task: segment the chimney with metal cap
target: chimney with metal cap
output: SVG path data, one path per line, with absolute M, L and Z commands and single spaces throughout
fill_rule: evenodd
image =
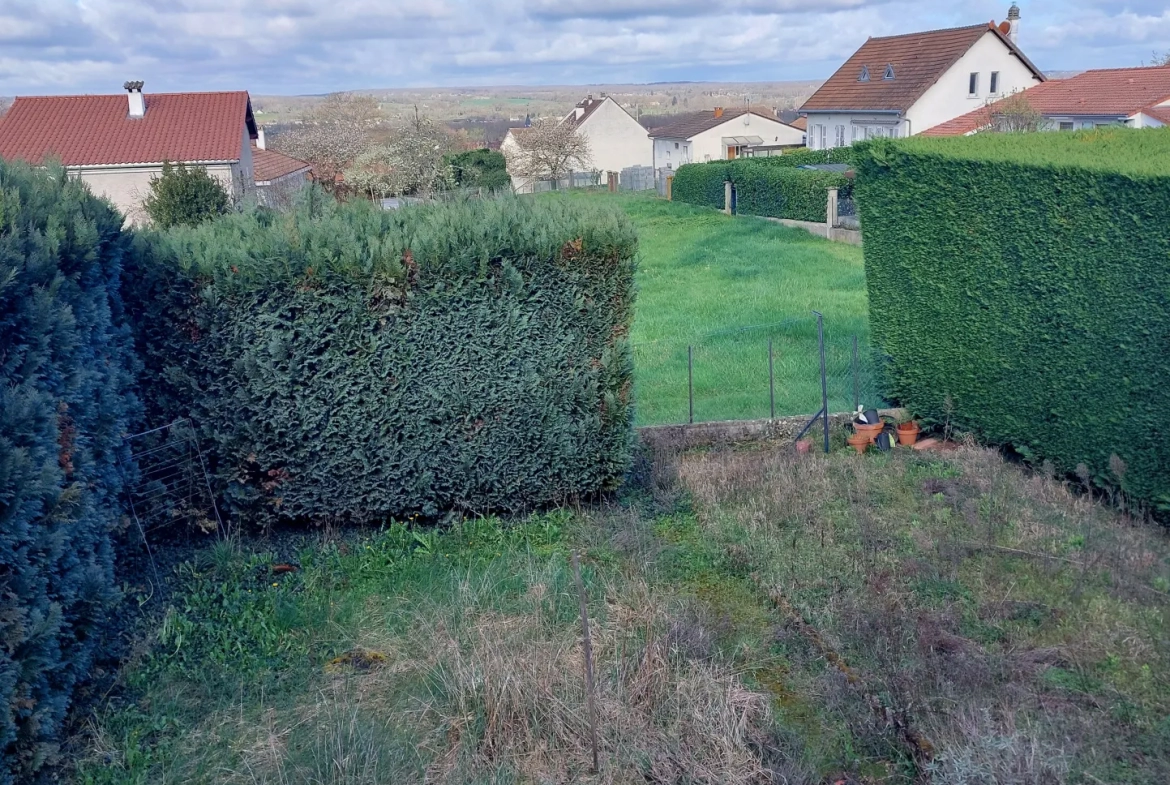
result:
M 1007 19 L 1009 26 L 1008 38 L 1014 44 L 1018 44 L 1018 40 L 1021 12 L 1019 6 L 1014 3 L 1009 10 Z
M 266 150 L 266 141 L 264 128 L 261 125 L 257 130 L 257 136 L 256 145 L 259 150 Z
M 144 81 L 128 81 L 124 83 L 124 88 L 127 92 L 128 96 L 128 116 L 131 118 L 140 118 L 144 117 L 145 111 L 145 100 L 142 92 Z
M 715 107 L 714 112 L 714 118 L 717 119 L 722 118 L 724 111 L 724 107 Z

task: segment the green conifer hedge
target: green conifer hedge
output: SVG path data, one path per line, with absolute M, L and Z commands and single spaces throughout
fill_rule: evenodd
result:
M 33 780 L 38 770 L 54 759 L 58 734 L 78 683 L 86 677 L 116 595 L 111 536 L 122 523 L 122 480 L 118 465 L 124 435 L 139 413 L 133 387 L 135 362 L 120 293 L 121 268 L 131 243 L 121 230 L 123 217 L 58 168 L 42 171 L 0 161 L 0 783 Z
M 887 357 L 888 397 L 935 421 L 948 418 L 992 443 L 1013 445 L 1034 459 L 1048 459 L 1066 473 L 1083 464 L 1101 484 L 1118 485 L 1135 497 L 1166 505 L 1170 498 L 1170 361 L 1170 130 L 1114 130 L 1069 134 L 984 134 L 968 138 L 883 141 L 868 145 L 857 165 L 857 191 L 864 236 L 873 341 Z
M 279 520 L 363 522 L 416 512 L 520 510 L 614 487 L 627 469 L 632 439 L 632 364 L 627 338 L 632 316 L 635 234 L 620 213 L 514 198 L 441 204 L 384 212 L 364 203 L 335 206 L 310 192 L 298 209 L 282 216 L 258 210 L 226 217 L 212 224 L 146 236 L 134 300 L 143 309 L 137 332 L 151 384 L 146 390 L 152 419 L 161 422 L 190 410 L 212 448 L 216 480 L 231 509 L 246 522 L 264 524 Z
M 841 173 L 796 168 L 803 165 L 821 163 L 849 163 L 851 155 L 836 150 L 812 151 L 801 150 L 781 156 L 683 165 L 676 173 L 672 187 L 672 199 L 696 205 L 724 209 L 725 183 L 729 180 L 735 184 L 737 197 L 736 210 L 738 214 L 772 217 L 823 223 L 826 219 L 827 192 L 830 187 L 849 192 L 852 182 Z

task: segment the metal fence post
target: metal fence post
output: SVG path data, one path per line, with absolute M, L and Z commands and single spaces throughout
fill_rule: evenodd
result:
M 853 398 L 853 411 L 856 412 L 860 405 L 859 376 L 858 353 L 858 339 L 856 335 L 852 338 L 852 361 L 853 383 L 853 389 L 854 393 Z
M 694 424 L 693 377 L 693 346 L 688 346 L 688 392 L 689 414 L 689 423 Z
M 827 455 L 830 451 L 830 438 L 829 415 L 827 386 L 826 357 L 823 323 L 823 315 L 817 311 L 812 312 L 817 316 L 818 334 L 822 388 L 822 415 L 824 419 L 824 450 Z
M 774 375 L 774 361 L 773 342 L 770 338 L 768 347 L 769 363 L 769 378 L 770 400 L 770 416 L 773 421 L 776 417 L 775 404 Z

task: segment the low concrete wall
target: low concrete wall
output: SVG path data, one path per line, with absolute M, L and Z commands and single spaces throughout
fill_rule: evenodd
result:
M 643 443 L 655 450 L 677 450 L 731 444 L 770 441 L 792 440 L 808 422 L 812 415 L 799 417 L 781 418 L 770 420 L 735 421 L 642 427 L 636 430 Z M 830 428 L 837 428 L 845 425 L 853 416 L 848 413 L 830 414 Z M 881 415 L 901 420 L 908 416 L 904 409 L 880 410 Z M 818 422 L 808 434 L 819 447 L 823 434 L 823 426 Z
M 859 231 L 829 227 L 828 224 L 787 219 L 767 218 L 767 220 L 777 222 L 789 227 L 802 229 L 816 236 L 836 242 L 840 242 L 858 246 L 862 246 L 862 233 Z

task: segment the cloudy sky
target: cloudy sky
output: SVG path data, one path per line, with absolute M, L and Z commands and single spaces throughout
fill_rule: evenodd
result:
M 382 87 L 567 84 L 669 81 L 773 81 L 825 78 L 867 37 L 1004 19 L 1010 0 L 567 0 L 0 0 L 0 95 L 118 91 L 126 79 L 145 79 L 148 91 L 246 88 L 257 94 L 293 94 Z M 1019 0 L 1023 13 L 1021 46 L 1046 71 L 1137 65 L 1170 48 L 1170 5 L 1164 0 Z

